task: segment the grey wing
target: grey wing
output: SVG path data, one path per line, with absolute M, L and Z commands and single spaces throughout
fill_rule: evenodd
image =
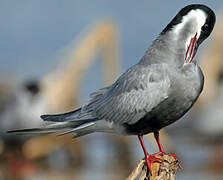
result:
M 108 121 L 120 124 L 126 123 L 131 124 L 135 123 L 149 112 L 161 102 L 168 97 L 168 91 L 170 84 L 170 82 L 166 72 L 166 69 L 164 65 L 152 65 L 148 68 L 137 67 L 136 65 L 121 76 L 112 86 L 102 89 L 99 94 L 104 94 L 99 96 L 96 92 L 92 100 L 83 109 L 84 112 L 89 112 L 95 116 L 99 119 L 104 119 Z

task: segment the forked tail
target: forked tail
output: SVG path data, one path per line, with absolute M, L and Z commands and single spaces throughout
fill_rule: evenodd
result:
M 80 116 L 80 109 L 77 109 L 77 110 L 70 112 L 62 114 L 50 115 L 42 115 L 41 118 L 45 121 L 50 121 L 54 123 L 43 126 L 45 127 L 33 128 L 25 129 L 11 130 L 6 132 L 11 133 L 18 135 L 35 135 L 44 134 L 59 133 L 56 135 L 61 136 L 67 134 L 72 133 L 74 134 L 73 138 L 79 137 L 96 131 L 96 121 L 98 121 L 98 120 L 90 115 L 88 115 Z

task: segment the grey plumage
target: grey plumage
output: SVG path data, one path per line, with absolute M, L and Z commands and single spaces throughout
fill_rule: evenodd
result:
M 9 131 L 19 134 L 37 134 L 42 133 L 65 132 L 59 135 L 63 135 L 74 132 L 76 137 L 94 132 L 110 132 L 124 135 L 139 134 L 141 135 L 156 131 L 174 122 L 184 115 L 192 106 L 202 91 L 204 79 L 202 72 L 200 68 L 193 59 L 199 42 L 201 43 L 212 31 L 214 24 L 212 21 L 208 22 L 210 18 L 215 22 L 215 15 L 210 9 L 202 5 L 192 5 L 186 7 L 180 11 L 174 19 L 167 26 L 153 43 L 139 62 L 130 68 L 118 78 L 116 82 L 112 85 L 99 90 L 91 94 L 91 100 L 86 104 L 80 108 L 72 112 L 56 115 L 44 115 L 40 117 L 46 121 L 51 121 L 55 123 L 40 129 L 26 130 L 19 130 Z M 200 17 L 204 19 L 210 26 L 206 34 L 204 34 L 199 23 L 194 25 Z M 192 9 L 196 11 L 195 15 L 191 13 Z M 193 43 L 187 44 L 189 40 Z M 187 17 L 188 19 L 182 17 Z

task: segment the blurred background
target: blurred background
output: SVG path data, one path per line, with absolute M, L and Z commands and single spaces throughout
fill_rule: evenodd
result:
M 32 0 L 8 1 L 0 0 L 0 130 L 0 179 L 13 180 L 78 179 L 117 180 L 125 179 L 138 162 L 144 156 L 136 136 L 122 137 L 97 133 L 77 139 L 71 139 L 72 136 L 58 137 L 52 135 L 33 137 L 21 137 L 9 135 L 4 132 L 10 129 L 34 127 L 44 125 L 39 116 L 45 113 L 57 113 L 69 111 L 88 101 L 90 93 L 106 85 L 110 84 L 123 72 L 129 67 L 137 63 L 151 43 L 182 7 L 194 3 L 203 3 L 212 8 L 217 13 L 217 23 L 211 37 L 203 43 L 196 57 L 201 65 L 205 75 L 205 88 L 199 100 L 190 112 L 178 122 L 167 128 L 161 134 L 161 141 L 168 152 L 175 152 L 178 156 L 184 169 L 178 173 L 177 179 L 186 180 L 196 179 L 219 180 L 223 179 L 223 29 L 223 1 L 193 1 L 189 0 L 155 1 L 143 0 L 139 1 L 97 0 L 92 1 L 82 0 L 67 1 L 55 0 L 36 1 Z M 148 152 L 153 153 L 159 151 L 151 134 L 145 137 Z

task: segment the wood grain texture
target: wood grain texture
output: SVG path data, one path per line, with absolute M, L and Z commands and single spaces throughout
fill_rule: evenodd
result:
M 152 166 L 152 174 L 151 174 L 148 172 L 146 163 L 145 159 L 140 160 L 136 167 L 127 178 L 126 180 L 137 180 L 135 179 L 144 180 L 175 180 L 175 176 L 178 168 L 177 162 L 172 156 L 168 155 L 161 156 L 157 155 L 157 158 L 163 159 L 163 162 L 161 163 L 153 163 Z

